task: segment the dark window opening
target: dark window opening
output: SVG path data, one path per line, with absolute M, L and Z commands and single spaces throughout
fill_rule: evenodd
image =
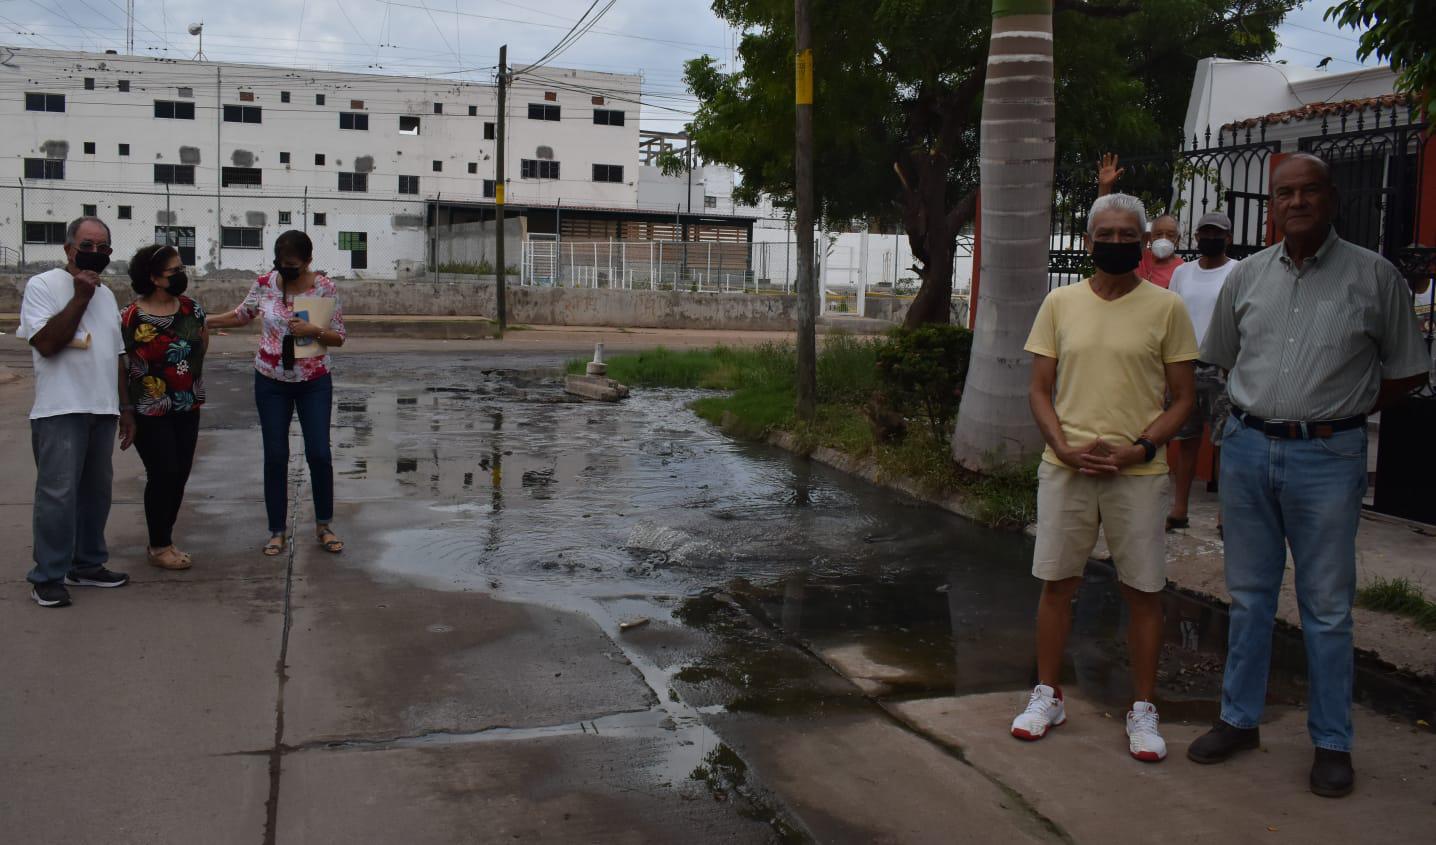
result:
M 257 124 L 262 122 L 262 108 L 257 106 L 248 106 L 226 105 L 223 108 L 223 121 L 228 122 L 251 123 Z
M 280 99 L 281 103 L 291 103 L 290 92 L 286 91 L 280 91 Z
M 96 142 L 90 141 L 83 142 L 83 150 L 85 155 L 96 155 Z
M 263 229 L 254 227 L 221 227 L 221 246 L 225 248 L 250 249 L 263 249 Z
M 284 151 L 279 152 L 279 160 L 281 164 L 291 164 L 291 156 L 290 152 Z
M 592 169 L 593 171 L 593 181 L 600 182 L 621 183 L 623 180 L 623 166 L 617 165 L 594 164 Z
M 486 140 L 494 140 L 496 136 L 495 131 L 495 122 L 484 122 L 483 138 Z
M 25 221 L 24 226 L 24 243 L 36 244 L 63 245 L 65 240 L 66 222 L 35 222 Z
M 154 104 L 154 117 L 166 119 L 176 119 L 195 120 L 195 107 L 193 102 L 167 101 L 156 100 Z
M 223 167 L 221 177 L 222 187 L 239 186 L 260 186 L 262 182 L 262 172 L 260 168 Z
M 421 126 L 420 118 L 415 116 L 399 116 L 399 133 L 402 135 L 419 135 Z
M 64 160 L 52 159 L 26 158 L 24 162 L 24 178 L 31 179 L 64 180 L 65 164 Z
M 82 214 L 85 216 L 98 216 L 98 208 L 96 204 L 82 204 Z
M 368 114 L 349 112 L 341 112 L 339 116 L 341 129 L 367 131 L 368 129 Z
M 321 212 L 315 212 L 313 215 L 313 224 L 316 226 L 322 226 L 327 225 L 327 213 Z
M 443 162 L 439 160 L 432 160 L 432 170 L 435 172 L 442 172 Z
M 132 219 L 132 207 L 127 205 L 121 205 L 117 207 L 117 218 L 123 220 L 128 220 Z
M 400 175 L 398 178 L 398 193 L 416 195 L 419 193 L 419 176 L 412 176 Z
M 319 105 L 321 106 L 326 104 L 326 98 L 324 94 L 315 94 L 315 105 Z
M 31 111 L 58 112 L 65 112 L 65 96 L 60 94 L 51 94 L 27 92 L 25 96 L 26 110 Z
M 443 114 L 443 108 L 442 103 L 436 101 L 433 105 L 433 114 Z
M 342 192 L 367 192 L 367 174 L 361 173 L 348 173 L 342 172 L 338 174 L 338 190 Z
M 292 214 L 288 211 L 280 211 L 278 214 L 278 220 L 280 225 L 291 225 Z
M 625 126 L 625 112 L 621 110 L 611 109 L 595 109 L 593 113 L 593 123 L 597 125 Z
M 86 77 L 84 80 L 84 90 L 95 90 L 95 78 Z
M 469 174 L 477 174 L 477 162 L 469 162 L 467 165 L 467 169 Z
M 119 80 L 117 84 L 119 92 L 130 92 L 130 80 Z
M 189 165 L 154 164 L 154 182 L 165 184 L 178 184 L 191 185 L 195 184 L 195 166 Z
M 316 166 L 321 166 L 325 165 L 325 154 L 315 154 L 314 158 L 314 162 Z
M 542 103 L 532 103 L 528 105 L 528 118 L 533 120 L 558 121 L 561 119 L 561 107 L 557 105 Z
M 468 108 L 468 116 L 477 116 L 477 105 L 469 105 Z
M 521 159 L 521 178 L 528 179 L 560 179 L 560 161 Z
M 488 198 L 494 198 L 496 195 L 496 180 L 485 179 L 483 182 L 483 197 Z
M 130 156 L 130 145 L 127 143 L 120 143 L 118 146 L 118 155 L 123 156 Z

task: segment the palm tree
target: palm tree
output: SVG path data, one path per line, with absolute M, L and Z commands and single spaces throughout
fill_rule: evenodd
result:
M 1022 348 L 1048 286 L 1048 261 L 1055 139 L 1052 21 L 1052 0 L 993 0 L 993 19 L 980 128 L 980 211 L 981 245 L 980 282 L 971 360 L 951 446 L 954 459 L 964 467 L 978 471 L 1032 455 L 1042 442 L 1028 407 L 1029 356 Z

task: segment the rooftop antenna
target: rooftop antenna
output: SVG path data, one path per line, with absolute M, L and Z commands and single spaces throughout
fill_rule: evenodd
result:
M 188 29 L 189 34 L 199 37 L 198 51 L 194 57 L 194 61 L 207 61 L 206 57 L 203 51 L 203 21 L 189 24 Z

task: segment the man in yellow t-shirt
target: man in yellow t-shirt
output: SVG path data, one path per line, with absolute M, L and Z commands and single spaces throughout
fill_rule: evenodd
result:
M 1136 276 L 1147 219 L 1140 200 L 1120 193 L 1100 197 L 1089 212 L 1087 244 L 1097 270 L 1091 279 L 1050 292 L 1041 306 L 1024 349 L 1034 354 L 1029 404 L 1047 445 L 1039 470 L 1038 515 L 1033 574 L 1044 582 L 1037 620 L 1038 683 L 1026 708 L 1014 721 L 1010 731 L 1020 739 L 1035 740 L 1066 720 L 1059 675 L 1072 615 L 1072 602 L 1100 527 L 1104 529 L 1129 611 L 1129 644 L 1135 701 L 1126 719 L 1130 755 L 1144 762 L 1159 762 L 1167 754 L 1153 702 L 1163 623 L 1160 593 L 1165 585 L 1165 520 L 1170 492 L 1164 447 L 1190 414 L 1195 398 L 1193 363 L 1198 354 L 1192 323 L 1180 297 Z M 1164 411 L 1165 393 L 1173 399 Z

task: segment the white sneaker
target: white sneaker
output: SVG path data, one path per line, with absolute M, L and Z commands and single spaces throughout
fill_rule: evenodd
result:
M 1136 701 L 1126 718 L 1126 729 L 1129 739 L 1129 750 L 1133 758 L 1145 762 L 1158 762 L 1164 759 L 1167 753 L 1165 742 L 1159 732 L 1159 718 L 1156 708 L 1152 703 L 1144 701 Z
M 1014 719 L 1010 730 L 1013 736 L 1026 741 L 1034 741 L 1044 737 L 1049 727 L 1059 726 L 1065 722 L 1065 711 L 1063 701 L 1052 687 L 1044 684 L 1039 684 L 1032 692 L 1026 709 Z

